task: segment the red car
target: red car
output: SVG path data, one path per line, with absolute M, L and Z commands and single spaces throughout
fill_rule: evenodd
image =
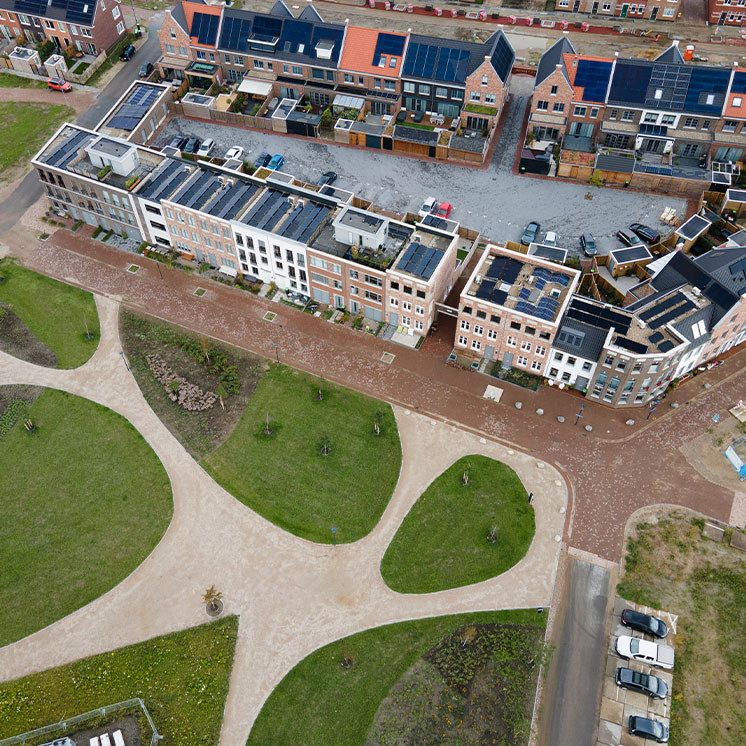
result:
M 72 90 L 71 84 L 63 79 L 57 78 L 49 78 L 48 81 L 48 88 L 64 92 L 68 92 Z
M 447 202 L 442 202 L 439 206 L 437 212 L 438 217 L 444 218 L 448 218 L 452 209 L 452 205 Z

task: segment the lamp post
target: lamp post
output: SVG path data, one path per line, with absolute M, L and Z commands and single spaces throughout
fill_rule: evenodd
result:
M 127 361 L 123 351 L 120 350 L 120 355 L 126 367 L 128 372 L 130 372 L 130 368 Z
M 336 527 L 332 527 L 331 529 L 333 542 L 333 546 L 336 547 L 336 535 L 337 529 Z
M 130 0 L 134 18 L 135 23 L 136 27 L 136 31 L 139 30 L 139 23 L 137 18 L 134 4 L 133 0 Z
M 575 425 L 577 425 L 579 420 L 580 419 L 584 417 L 582 413 L 585 407 L 585 405 L 581 403 L 580 410 L 576 415 L 576 420 L 574 424 Z
M 274 342 L 273 345 L 275 349 L 276 359 L 276 361 L 278 365 L 280 364 L 279 355 L 279 343 Z

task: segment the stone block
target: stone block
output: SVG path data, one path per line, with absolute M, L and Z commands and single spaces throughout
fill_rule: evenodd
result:
M 714 541 L 719 543 L 723 541 L 724 530 L 722 527 L 712 524 L 708 522 L 705 522 L 703 532 L 705 536 Z

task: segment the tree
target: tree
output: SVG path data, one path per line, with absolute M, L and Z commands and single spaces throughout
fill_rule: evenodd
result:
M 222 409 L 225 409 L 224 404 L 224 399 L 227 395 L 227 391 L 221 382 L 217 387 L 215 392 L 219 399 Z
M 326 456 L 330 454 L 331 445 L 330 442 L 330 438 L 327 433 L 323 433 L 320 437 L 320 449 L 321 455 Z
M 203 599 L 207 606 L 209 611 L 213 613 L 218 613 L 222 608 L 222 592 L 218 591 L 214 585 L 206 590 L 203 595 Z
M 270 417 L 269 413 L 267 413 L 266 418 L 266 423 L 263 429 L 263 434 L 267 436 L 271 435 L 272 431 L 270 423 Z
M 380 428 L 383 418 L 383 413 L 381 410 L 377 410 L 374 417 L 374 423 L 373 430 L 376 435 L 380 435 Z
M 209 354 L 210 350 L 210 343 L 208 338 L 203 336 L 199 341 L 201 351 L 206 361 L 209 362 L 210 360 Z
M 495 525 L 494 524 L 490 531 L 487 538 L 489 543 L 493 544 L 496 543 L 497 539 L 497 526 Z
M 468 486 L 470 477 L 471 466 L 470 462 L 466 462 L 464 465 L 464 469 L 461 480 L 463 486 Z

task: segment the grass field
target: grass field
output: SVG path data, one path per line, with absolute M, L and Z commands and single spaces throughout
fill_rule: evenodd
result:
M 0 72 L 0 88 L 27 88 L 46 89 L 47 85 L 44 81 L 40 81 L 33 79 L 26 78 L 6 72 Z
M 135 697 L 142 698 L 152 717 L 156 727 L 165 737 L 162 743 L 177 746 L 213 745 L 218 743 L 238 627 L 238 617 L 228 617 L 218 621 L 143 642 L 5 683 L 0 683 L 0 738 L 9 737 L 70 716 Z
M 0 150 L 0 181 L 17 166 L 24 165 L 39 149 L 48 138 L 63 122 L 74 119 L 75 113 L 71 106 L 34 103 L 0 102 L 0 136 L 3 146 Z
M 0 500 L 4 512 L 0 527 L 0 646 L 17 640 L 61 618 L 105 593 L 128 575 L 146 558 L 168 527 L 173 508 L 170 484 L 164 469 L 146 442 L 124 418 L 104 407 L 63 392 L 46 389 L 25 414 L 37 426 L 35 431 L 27 434 L 21 419 L 0 442 Z
M 393 411 L 387 404 L 283 366 L 272 366 L 264 375 L 237 426 L 226 442 L 201 462 L 221 485 L 238 499 L 271 521 L 297 535 L 313 541 L 332 543 L 331 527 L 337 527 L 337 540 L 341 543 L 354 541 L 368 534 L 378 521 L 392 494 L 398 478 L 401 461 L 401 448 Z M 376 412 L 380 412 L 380 436 L 373 433 Z M 271 436 L 262 434 L 268 414 L 270 419 Z M 329 455 L 322 455 L 323 440 L 329 448 Z M 323 399 L 318 399 L 319 388 Z
M 87 292 L 24 268 L 7 259 L 0 259 L 0 274 L 6 279 L 0 286 L 0 302 L 9 307 L 24 323 L 34 335 L 57 355 L 57 368 L 75 368 L 86 362 L 95 351 L 100 333 L 98 316 L 93 296 Z M 84 314 L 90 332 L 94 337 L 89 342 L 85 337 Z
M 746 561 L 743 553 L 728 545 L 730 530 L 722 544 L 703 538 L 704 521 L 684 511 L 673 511 L 655 524 L 640 523 L 629 538 L 623 578 L 618 587 L 619 594 L 625 598 L 678 614 L 676 645 L 676 666 L 674 670 L 670 743 L 674 746 L 742 746 L 746 732 Z
M 381 573 L 386 583 L 394 590 L 405 593 L 426 593 L 474 583 L 496 576 L 516 564 L 527 552 L 535 532 L 534 512 L 522 483 L 514 471 L 504 464 L 479 455 L 472 455 L 459 460 L 436 479 L 419 498 L 405 518 L 387 549 L 381 564 Z M 497 540 L 491 544 L 487 538 L 493 527 L 497 527 Z M 464 485 L 461 478 L 468 471 L 468 484 Z
M 382 744 L 462 744 L 477 743 L 465 737 L 473 724 L 482 735 L 479 723 L 497 730 L 498 724 L 508 720 L 518 730 L 526 728 L 526 704 L 532 705 L 543 634 L 542 618 L 532 611 L 498 611 L 429 618 L 376 628 L 344 638 L 313 652 L 290 671 L 268 698 L 256 721 L 247 742 L 248 746 L 273 746 L 277 744 L 303 744 L 307 746 Z M 474 625 L 531 625 L 510 634 L 510 628 L 481 630 Z M 413 740 L 393 740 L 402 733 L 392 723 L 399 716 L 399 728 L 406 728 Z M 500 706 L 494 701 L 495 687 L 503 691 L 502 683 L 511 692 L 504 695 Z M 482 743 L 504 743 L 525 746 L 526 741 L 486 740 Z M 349 658 L 350 668 L 342 667 L 342 658 Z M 440 732 L 429 733 L 433 723 Z M 461 729 L 456 713 L 460 713 Z

